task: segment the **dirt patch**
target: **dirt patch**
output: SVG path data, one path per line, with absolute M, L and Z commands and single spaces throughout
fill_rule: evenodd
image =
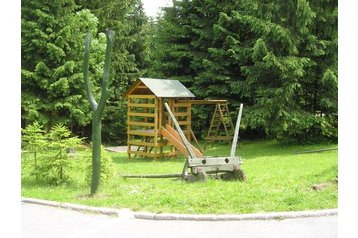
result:
M 334 180 L 323 182 L 318 184 L 314 184 L 312 187 L 313 190 L 319 191 L 324 189 L 331 185 L 337 185 L 338 183 L 338 178 L 337 176 Z

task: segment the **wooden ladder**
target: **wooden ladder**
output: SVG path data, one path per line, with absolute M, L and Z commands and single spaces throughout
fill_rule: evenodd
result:
M 204 150 L 206 147 L 208 142 L 219 141 L 231 141 L 233 137 L 233 133 L 234 127 L 230 113 L 228 108 L 228 104 L 226 102 L 224 103 L 217 103 L 215 109 L 215 111 L 211 120 L 210 126 L 208 132 L 206 139 L 205 137 L 206 143 L 205 141 Z M 222 126 L 224 130 L 221 129 L 221 125 Z

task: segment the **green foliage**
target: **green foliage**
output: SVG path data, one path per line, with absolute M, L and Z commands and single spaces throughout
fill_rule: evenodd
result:
M 279 1 L 253 1 L 243 0 L 239 1 L 227 0 L 223 1 L 199 0 L 187 1 L 173 1 L 173 6 L 165 9 L 164 15 L 158 22 L 155 28 L 156 35 L 153 39 L 153 60 L 151 74 L 180 80 L 193 91 L 198 98 L 228 99 L 236 117 L 240 101 L 246 105 L 242 124 L 246 126 L 242 134 L 263 131 L 268 136 L 285 140 L 294 140 L 302 142 L 324 138 L 337 139 L 338 106 L 337 69 L 338 58 L 337 43 L 337 1 L 333 0 L 322 2 L 304 0 L 283 2 Z M 212 110 L 198 107 L 194 112 L 194 121 L 204 120 L 208 121 Z M 202 132 L 209 125 L 194 123 L 194 128 Z
M 149 60 L 147 50 L 149 46 L 148 35 L 147 19 L 144 13 L 142 4 L 140 0 L 121 0 L 123 1 L 112 0 L 98 1 L 100 0 L 88 1 L 77 0 L 78 5 L 82 8 L 89 9 L 95 14 L 99 22 L 99 31 L 103 31 L 110 29 L 116 32 L 113 49 L 113 54 L 111 66 L 111 77 L 109 87 L 110 94 L 103 119 L 103 137 L 104 141 L 117 144 L 126 142 L 126 120 L 127 114 L 126 105 L 126 101 L 122 96 L 128 87 L 144 72 Z
M 22 16 L 21 25 L 22 37 L 21 41 L 22 59 L 21 79 L 22 91 L 22 98 L 21 102 L 23 126 L 37 121 L 47 128 L 59 123 L 67 124 L 76 133 L 84 134 L 84 128 L 90 121 L 91 115 L 85 95 L 82 79 L 82 64 L 83 40 L 85 33 L 89 30 L 96 35 L 97 33 L 98 19 L 88 10 L 77 11 L 78 8 L 73 1 L 37 1 L 22 1 Z M 105 38 L 104 34 L 100 34 L 93 41 L 92 48 L 94 53 L 90 63 L 94 78 L 98 78 L 102 67 Z
M 58 185 L 70 181 L 69 173 L 73 166 L 72 160 L 77 156 L 73 153 L 69 153 L 69 150 L 75 148 L 80 144 L 82 140 L 76 137 L 71 137 L 71 133 L 64 125 L 56 125 L 52 127 L 50 131 L 47 134 L 37 122 L 28 126 L 22 130 L 22 139 L 23 149 L 28 153 L 34 153 L 33 161 L 29 161 L 29 158 L 26 159 L 27 167 L 31 167 L 30 175 L 36 177 L 36 181 L 48 184 Z
M 115 172 L 115 166 L 111 157 L 108 152 L 106 152 L 102 147 L 101 155 L 101 159 L 100 178 L 100 184 L 102 184 L 102 185 L 106 183 L 110 180 L 114 178 Z M 86 175 L 86 181 L 89 186 L 91 184 L 92 174 L 92 168 L 93 170 L 91 156 L 84 156 Z
M 103 65 L 103 57 L 106 43 L 105 35 L 97 32 L 103 32 L 108 28 L 117 32 L 112 65 L 113 69 L 109 87 L 110 95 L 108 106 L 105 112 L 104 128 L 103 132 L 106 142 L 123 143 L 126 139 L 126 103 L 122 96 L 128 85 L 137 79 L 148 63 L 147 19 L 144 14 L 141 0 L 132 0 L 116 1 L 112 0 L 98 1 L 67 0 L 53 1 L 22 1 L 21 11 L 22 15 L 21 24 L 22 37 L 21 41 L 22 59 L 21 81 L 22 87 L 22 127 L 37 121 L 48 129 L 53 125 L 60 123 L 68 125 L 72 132 L 82 136 L 90 137 L 90 129 L 91 113 L 83 85 L 82 65 L 83 41 L 86 32 L 90 30 L 92 34 L 90 67 L 93 93 L 95 98 L 99 98 L 98 80 L 101 76 Z

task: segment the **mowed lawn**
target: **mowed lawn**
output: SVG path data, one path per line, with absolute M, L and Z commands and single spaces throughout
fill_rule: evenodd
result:
M 242 142 L 236 153 L 242 157 L 243 162 L 242 167 L 247 177 L 247 182 L 233 181 L 225 181 L 210 179 L 204 183 L 189 183 L 176 179 L 169 178 L 157 179 L 125 179 L 120 175 L 139 174 L 157 174 L 180 173 L 184 164 L 185 158 L 181 156 L 175 159 L 160 159 L 155 162 L 151 159 L 139 158 L 128 160 L 126 153 L 111 153 L 116 169 L 116 174 L 107 184 L 102 184 L 96 196 L 88 197 L 90 187 L 85 180 L 85 173 L 80 170 L 73 172 L 73 179 L 70 184 L 58 186 L 49 186 L 36 184 L 31 178 L 24 176 L 22 180 L 22 196 L 27 197 L 105 207 L 128 208 L 138 211 L 185 213 L 214 213 L 218 214 L 229 213 L 246 213 L 280 211 L 307 210 L 333 208 L 337 208 L 338 192 L 337 176 L 338 172 L 338 151 L 334 150 L 319 153 L 297 154 L 294 152 L 324 148 L 335 148 L 338 144 L 323 144 L 304 146 L 281 145 L 273 141 Z M 216 156 L 224 156 L 229 154 L 230 148 L 227 144 L 217 144 L 205 150 L 205 155 Z M 323 188 L 319 190 L 313 189 L 313 185 L 319 185 Z

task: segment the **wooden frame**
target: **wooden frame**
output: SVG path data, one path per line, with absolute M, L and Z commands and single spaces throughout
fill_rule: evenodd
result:
M 167 134 L 163 135 L 161 128 L 166 124 L 173 125 L 164 108 L 164 102 L 168 103 L 176 118 L 179 124 L 183 129 L 185 135 L 190 142 L 192 136 L 191 125 L 191 107 L 190 98 L 168 98 L 158 97 L 152 93 L 150 91 L 148 87 L 141 83 L 136 82 L 125 94 L 128 100 L 127 111 L 127 133 L 128 157 L 130 158 L 138 156 L 142 156 L 157 159 L 161 157 L 168 157 L 177 156 L 179 152 L 176 145 L 172 144 L 167 137 Z M 143 91 L 143 95 L 139 93 Z

